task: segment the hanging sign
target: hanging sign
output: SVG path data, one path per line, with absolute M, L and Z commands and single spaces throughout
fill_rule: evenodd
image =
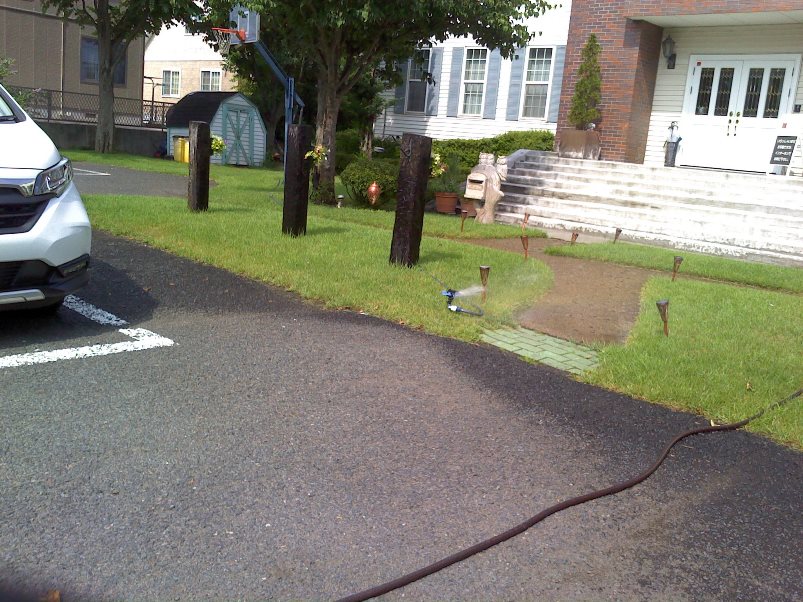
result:
M 777 136 L 772 153 L 770 164 L 774 165 L 789 166 L 793 155 L 797 140 L 797 136 Z

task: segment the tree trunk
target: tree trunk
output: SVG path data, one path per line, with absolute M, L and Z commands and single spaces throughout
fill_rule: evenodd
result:
M 99 103 L 95 141 L 95 151 L 102 153 L 108 153 L 113 151 L 114 122 L 114 86 L 113 82 L 115 65 L 108 12 L 108 2 L 102 1 L 97 3 L 98 16 L 96 26 L 96 31 L 98 40 L 99 86 L 98 92 L 99 96 Z
M 336 149 L 335 134 L 338 114 L 342 98 L 338 93 L 336 80 L 332 77 L 327 76 L 325 69 L 319 67 L 318 88 L 318 106 L 316 128 L 316 146 L 320 145 L 327 150 L 326 158 L 316 166 L 316 176 L 312 179 L 316 186 L 314 199 L 316 203 L 336 205 L 334 181 L 335 181 L 335 157 Z
M 364 156 L 368 159 L 372 158 L 374 136 L 373 135 L 374 118 L 373 117 L 361 126 L 361 138 L 360 149 Z

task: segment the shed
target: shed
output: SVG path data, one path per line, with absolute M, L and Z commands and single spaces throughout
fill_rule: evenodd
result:
M 263 165 L 266 153 L 266 128 L 257 107 L 240 92 L 193 92 L 180 99 L 168 112 L 166 117 L 167 135 L 167 153 L 174 156 L 176 138 L 189 136 L 189 122 L 194 121 L 203 121 L 209 123 L 211 134 L 223 138 L 227 148 L 221 156 L 212 156 L 211 163 L 256 166 Z

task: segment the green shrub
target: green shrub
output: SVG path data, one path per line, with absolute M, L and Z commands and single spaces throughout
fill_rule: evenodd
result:
M 460 159 L 460 170 L 466 173 L 470 172 L 471 168 L 479 163 L 479 153 L 492 153 L 497 156 L 502 155 L 508 155 L 520 149 L 552 151 L 554 144 L 554 133 L 544 130 L 531 130 L 529 131 L 516 131 L 508 132 L 492 138 L 462 140 L 458 139 L 448 140 L 434 140 L 433 145 L 433 151 L 438 153 L 443 157 L 454 155 L 458 155 Z
M 360 136 L 358 130 L 354 129 L 347 129 L 336 132 L 335 167 L 336 173 L 341 174 L 348 166 L 351 162 L 360 157 Z
M 347 191 L 349 197 L 354 204 L 360 206 L 370 206 L 367 194 L 367 189 L 372 182 L 376 181 L 383 190 L 377 205 L 386 208 L 395 207 L 395 201 L 399 168 L 399 161 L 392 159 L 369 159 L 360 158 L 351 162 L 341 175 L 341 180 Z

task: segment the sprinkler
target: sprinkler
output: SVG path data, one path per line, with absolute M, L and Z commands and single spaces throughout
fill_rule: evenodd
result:
M 524 259 L 526 260 L 528 257 L 528 253 L 529 239 L 527 235 L 521 235 L 520 237 L 524 251 Z
M 683 257 L 681 256 L 675 256 L 674 258 L 674 262 L 672 276 L 672 281 L 674 282 L 677 274 L 679 270 L 680 266 L 683 261 Z
M 466 210 L 461 210 L 461 221 L 460 230 L 462 234 L 464 230 L 464 223 L 468 215 L 468 211 Z
M 476 307 L 477 311 L 470 310 L 460 306 L 455 303 L 455 298 L 459 296 L 464 296 L 468 294 L 461 291 L 456 291 L 452 289 L 441 290 L 441 294 L 447 298 L 447 309 L 456 313 L 462 313 L 475 316 L 482 316 L 484 312 L 480 309 Z
M 669 300 L 661 300 L 656 303 L 661 319 L 663 322 L 664 332 L 665 336 L 669 337 L 668 320 L 668 312 Z
M 622 229 L 620 228 L 616 228 L 615 233 L 614 241 L 614 245 L 618 240 L 622 232 Z
M 573 245 L 575 244 L 579 235 L 579 233 L 575 231 L 575 232 L 572 233 L 571 238 L 571 243 L 569 244 Z

